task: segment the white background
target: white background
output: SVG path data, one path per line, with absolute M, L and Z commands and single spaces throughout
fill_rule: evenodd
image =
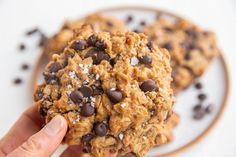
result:
M 104 8 L 115 6 L 133 5 L 155 7 L 177 13 L 192 20 L 205 28 L 209 28 L 216 32 L 218 36 L 220 46 L 224 53 L 229 67 L 231 78 L 231 89 L 227 107 L 221 120 L 206 138 L 193 147 L 177 155 L 180 157 L 236 157 L 236 90 L 236 12 L 236 0 L 166 0 L 105 0 L 46 0 L 0 0 L 0 101 L 0 137 L 3 136 L 24 109 L 32 103 L 31 80 L 32 70 L 39 52 L 36 48 L 36 46 L 31 44 L 37 39 L 33 37 L 27 40 L 25 39 L 24 34 L 25 30 L 34 26 L 38 26 L 48 32 L 51 33 L 59 27 L 64 18 L 69 17 L 75 17 Z M 19 52 L 17 49 L 18 43 L 22 41 L 28 43 L 27 52 Z M 15 86 L 11 83 L 15 76 L 19 76 L 24 79 L 24 83 L 19 86 Z M 20 65 L 25 62 L 32 64 L 30 71 L 20 71 Z

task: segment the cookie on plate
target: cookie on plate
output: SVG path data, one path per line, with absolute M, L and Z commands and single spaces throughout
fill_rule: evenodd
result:
M 154 23 L 148 26 L 144 29 L 144 33 L 148 35 L 153 42 L 157 44 L 162 48 L 166 48 L 170 52 L 171 58 L 171 65 L 173 70 L 172 74 L 173 78 L 173 85 L 174 93 L 177 93 L 182 90 L 189 86 L 194 80 L 202 75 L 206 70 L 211 60 L 219 54 L 219 51 L 217 47 L 216 40 L 214 33 L 207 31 L 203 30 L 195 25 L 186 20 L 178 19 L 180 20 L 172 20 L 162 17 L 157 19 Z
M 47 55 L 50 59 L 52 55 L 56 53 L 62 52 L 67 43 L 73 36 L 73 30 L 76 29 L 80 28 L 83 24 L 89 24 L 93 26 L 95 31 L 106 31 L 111 32 L 122 31 L 126 31 L 126 29 L 124 23 L 120 20 L 113 17 L 105 16 L 98 14 L 93 14 L 91 15 L 90 15 L 81 19 L 73 20 L 66 21 L 63 25 L 59 32 L 54 35 L 54 36 L 50 38 L 44 48 L 44 51 L 46 55 Z
M 166 133 L 170 127 L 165 126 L 172 113 L 172 106 L 174 102 L 173 92 L 170 86 L 172 80 L 171 76 L 170 57 L 166 49 L 161 50 L 155 45 L 148 41 L 146 35 L 129 32 L 123 33 L 95 32 L 89 25 L 85 25 L 77 31 L 74 39 L 70 41 L 62 53 L 53 55 L 52 59 L 46 67 L 44 74 L 45 82 L 38 87 L 35 93 L 35 100 L 40 108 L 40 114 L 46 119 L 46 123 L 57 114 L 62 115 L 67 119 L 69 127 L 64 142 L 70 145 L 83 145 L 85 151 L 96 157 L 103 157 L 107 156 L 109 152 L 119 152 L 123 154 L 141 157 L 151 148 L 156 145 L 162 145 L 169 141 Z

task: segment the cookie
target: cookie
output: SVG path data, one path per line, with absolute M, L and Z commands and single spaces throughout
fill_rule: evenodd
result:
M 73 30 L 76 29 L 80 28 L 84 23 L 89 24 L 93 26 L 95 31 L 106 31 L 111 32 L 122 31 L 126 31 L 126 29 L 124 23 L 120 20 L 113 17 L 105 16 L 98 14 L 93 14 L 84 18 L 75 20 L 66 21 L 63 25 L 59 32 L 54 35 L 54 36 L 50 38 L 44 48 L 44 51 L 46 55 L 47 55 L 50 59 L 52 55 L 56 53 L 62 52 L 65 47 L 66 46 L 68 41 L 73 37 Z
M 39 112 L 45 119 L 46 123 L 56 115 L 61 115 L 65 117 L 68 123 L 68 131 L 63 141 L 70 145 L 83 145 L 85 151 L 96 157 L 103 157 L 107 156 L 109 152 L 118 152 L 124 155 L 131 155 L 141 157 L 151 148 L 156 145 L 162 145 L 168 142 L 168 135 L 164 132 L 170 129 L 165 127 L 170 116 L 173 113 L 172 108 L 174 101 L 173 92 L 171 88 L 171 77 L 170 56 L 166 49 L 161 50 L 155 45 L 148 41 L 147 36 L 141 33 L 128 32 L 124 33 L 120 32 L 113 33 L 105 32 L 96 32 L 88 25 L 84 25 L 82 28 L 76 31 L 74 39 L 70 41 L 62 53 L 53 55 L 52 59 L 46 67 L 44 73 L 44 83 L 38 87 L 33 98 L 39 106 Z
M 172 75 L 174 80 L 172 84 L 175 93 L 181 91 L 190 85 L 194 80 L 202 75 L 206 70 L 211 60 L 219 54 L 219 51 L 217 47 L 216 39 L 214 33 L 207 31 L 203 30 L 195 25 L 186 20 L 172 20 L 164 18 L 160 18 L 152 24 L 144 28 L 144 33 L 149 36 L 152 41 L 157 44 L 162 48 L 166 48 L 170 52 L 171 58 L 171 65 L 173 69 Z

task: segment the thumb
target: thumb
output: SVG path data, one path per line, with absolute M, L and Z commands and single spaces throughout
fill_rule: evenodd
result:
M 67 124 L 65 119 L 61 116 L 57 115 L 43 128 L 37 133 L 33 135 L 25 142 L 15 150 L 7 156 L 12 157 L 46 157 L 51 156 L 51 155 L 56 149 L 61 142 L 66 133 L 67 129 Z

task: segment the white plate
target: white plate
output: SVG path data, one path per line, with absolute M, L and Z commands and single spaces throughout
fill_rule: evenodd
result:
M 192 145 L 196 143 L 205 136 L 216 123 L 220 117 L 226 104 L 228 92 L 229 85 L 227 68 L 223 58 L 222 53 L 218 58 L 214 59 L 206 72 L 199 80 L 203 83 L 204 87 L 203 91 L 207 94 L 206 104 L 210 103 L 214 104 L 214 108 L 213 113 L 206 116 L 201 120 L 197 121 L 193 119 L 193 113 L 192 108 L 197 102 L 197 95 L 200 93 L 195 89 L 194 89 L 193 85 L 177 96 L 177 102 L 174 107 L 176 111 L 180 116 L 181 120 L 179 124 L 174 131 L 175 139 L 174 141 L 163 146 L 154 148 L 149 151 L 146 156 L 159 156 L 172 155 L 187 148 Z M 132 31 L 133 29 L 143 30 L 139 23 L 144 20 L 147 24 L 152 23 L 155 19 L 158 13 L 162 13 L 168 18 L 172 19 L 173 18 L 179 17 L 173 14 L 168 13 L 164 11 L 146 8 L 124 7 L 118 8 L 112 8 L 100 11 L 102 14 L 111 15 L 119 19 L 125 20 L 128 15 L 132 15 L 134 19 L 132 23 L 128 25 L 128 29 Z M 35 86 L 35 81 L 38 83 L 42 81 L 42 77 L 39 75 L 42 71 L 42 59 L 40 59 L 39 64 L 41 65 L 41 69 L 37 66 L 40 70 L 36 69 L 35 74 L 33 80 L 33 86 Z M 63 148 L 57 151 L 54 156 L 58 156 L 59 152 L 61 152 Z

